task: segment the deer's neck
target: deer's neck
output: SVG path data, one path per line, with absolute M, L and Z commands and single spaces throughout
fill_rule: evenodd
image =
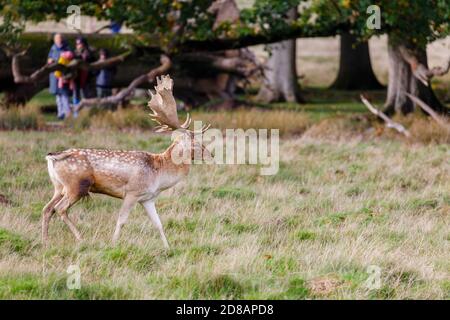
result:
M 190 150 L 184 150 L 181 148 L 179 148 L 181 142 L 175 141 L 169 146 L 167 150 L 157 156 L 158 165 L 161 170 L 159 170 L 160 174 L 160 187 L 164 189 L 169 188 L 174 185 L 186 176 L 189 172 L 190 167 L 190 163 L 186 163 L 175 161 L 172 156 L 172 152 L 177 152 L 173 150 L 183 150 L 183 152 L 190 152 Z

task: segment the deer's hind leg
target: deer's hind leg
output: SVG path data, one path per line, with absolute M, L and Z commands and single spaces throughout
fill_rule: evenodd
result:
M 73 204 L 77 202 L 80 198 L 78 195 L 74 195 L 69 193 L 70 194 L 65 194 L 61 200 L 57 203 L 55 207 L 55 211 L 59 214 L 61 218 L 68 227 L 78 241 L 82 240 L 80 232 L 78 231 L 73 222 L 68 216 L 67 211 Z
M 77 183 L 74 187 L 65 186 L 64 195 L 61 200 L 57 203 L 55 207 L 55 211 L 60 215 L 64 223 L 68 226 L 70 230 L 78 241 L 83 240 L 80 233 L 73 222 L 68 216 L 68 209 L 79 200 L 84 196 L 87 196 L 89 189 L 92 184 L 89 179 L 83 179 Z
M 42 241 L 44 245 L 47 243 L 48 239 L 48 234 L 49 222 L 51 218 L 55 212 L 55 207 L 58 202 L 63 198 L 63 187 L 60 183 L 55 183 L 55 187 L 54 194 L 52 198 L 46 205 L 43 209 L 42 214 Z

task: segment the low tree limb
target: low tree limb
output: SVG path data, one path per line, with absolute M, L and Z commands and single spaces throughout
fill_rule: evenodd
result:
M 127 57 L 131 55 L 132 51 L 128 51 L 120 55 L 113 57 L 100 61 L 100 60 L 92 63 L 88 63 L 82 60 L 75 59 L 65 66 L 57 63 L 46 64 L 34 72 L 30 75 L 22 75 L 20 68 L 20 58 L 26 54 L 27 50 L 25 50 L 18 53 L 12 55 L 12 59 L 11 64 L 12 72 L 15 84 L 32 84 L 38 82 L 45 77 L 51 72 L 58 70 L 64 73 L 70 70 L 76 69 L 95 70 L 101 69 L 106 67 L 110 67 L 118 64 L 124 61 Z
M 115 105 L 121 102 L 126 98 L 138 87 L 143 84 L 147 82 L 153 82 L 156 78 L 156 77 L 165 73 L 169 70 L 172 64 L 170 58 L 165 55 L 161 55 L 160 61 L 161 65 L 140 76 L 136 78 L 131 82 L 127 88 L 123 89 L 114 95 L 102 98 L 94 98 L 82 99 L 80 103 L 76 107 L 77 111 L 82 109 L 84 107 L 88 106 Z
M 56 70 L 57 63 L 51 64 L 47 64 L 38 69 L 29 76 L 22 75 L 20 69 L 20 64 L 19 59 L 26 54 L 26 50 L 12 55 L 11 68 L 15 84 L 31 84 L 39 82 L 43 77 L 51 72 Z
M 280 31 L 272 32 L 260 31 L 253 34 L 237 37 L 221 38 L 201 40 L 187 40 L 181 43 L 178 49 L 182 52 L 215 51 L 219 51 L 231 49 L 237 49 L 262 44 L 268 44 L 290 39 L 316 37 L 321 37 L 334 36 L 339 31 L 345 31 L 349 29 L 349 25 L 346 23 L 337 23 L 339 24 L 327 26 L 322 28 L 308 28 L 308 27 L 292 25 Z
M 410 137 L 410 134 L 408 130 L 402 125 L 396 122 L 395 122 L 387 116 L 381 111 L 374 107 L 362 93 L 360 96 L 361 100 L 366 107 L 374 114 L 386 122 L 386 126 L 394 129 L 400 133 L 404 134 L 406 137 Z
M 128 51 L 116 56 L 104 60 L 100 60 L 90 63 L 88 63 L 82 60 L 75 60 L 67 66 L 70 69 L 74 69 L 79 68 L 89 70 L 97 70 L 102 69 L 107 67 L 111 67 L 121 63 L 127 59 L 134 52 L 131 50 Z
M 97 29 L 93 32 L 91 33 L 96 34 L 97 34 L 104 30 L 112 27 L 112 24 L 109 24 L 105 25 Z
M 261 68 L 258 63 L 246 50 L 242 49 L 234 56 L 228 56 L 224 53 L 220 52 L 216 54 L 212 53 L 205 52 L 197 53 L 189 53 L 182 56 L 183 61 L 196 63 L 211 69 L 224 72 L 238 75 L 243 77 L 247 77 L 253 74 Z
M 439 125 L 445 129 L 450 132 L 450 127 L 448 121 L 439 115 L 430 107 L 420 99 L 417 97 L 408 93 L 405 94 L 415 103 L 420 107 L 436 121 Z

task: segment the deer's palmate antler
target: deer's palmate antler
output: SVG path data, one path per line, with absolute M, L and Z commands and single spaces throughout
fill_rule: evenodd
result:
M 159 131 L 181 129 L 183 134 L 174 141 L 164 153 L 154 154 L 144 151 L 132 151 L 97 149 L 71 149 L 54 153 L 48 153 L 47 158 L 49 175 L 54 187 L 54 193 L 53 197 L 43 210 L 42 227 L 42 239 L 45 245 L 48 240 L 48 226 L 51 218 L 56 212 L 67 225 L 77 240 L 81 240 L 81 235 L 68 215 L 68 209 L 80 199 L 90 193 L 100 193 L 123 199 L 123 204 L 119 212 L 113 239 L 113 243 L 118 240 L 121 228 L 126 222 L 130 212 L 137 202 L 142 204 L 151 220 L 160 232 L 164 245 L 168 248 L 168 243 L 159 217 L 155 207 L 155 200 L 160 192 L 173 186 L 189 173 L 190 163 L 175 163 L 172 158 L 172 152 L 176 147 L 178 151 L 187 152 L 192 158 L 197 150 L 203 150 L 203 146 L 192 139 L 195 132 L 188 130 L 191 119 L 189 115 L 183 124 L 179 124 L 175 100 L 172 93 L 173 81 L 168 75 L 157 79 L 156 93 L 151 95 L 149 106 L 153 112 L 152 118 L 160 124 Z M 207 130 L 204 126 L 201 131 Z
M 175 99 L 172 92 L 173 86 L 173 80 L 167 75 L 157 79 L 157 85 L 155 86 L 156 94 L 153 94 L 150 90 L 149 92 L 151 99 L 148 104 L 153 113 L 149 116 L 160 125 L 157 129 L 157 132 L 167 131 L 180 129 L 192 133 L 198 133 L 188 129 L 192 120 L 188 114 L 184 124 L 179 124 Z M 200 129 L 199 133 L 204 133 L 209 127 L 209 125 L 205 125 Z

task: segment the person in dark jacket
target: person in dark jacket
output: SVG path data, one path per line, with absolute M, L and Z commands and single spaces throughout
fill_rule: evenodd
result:
M 116 72 L 116 68 L 113 67 L 106 68 L 100 69 L 97 75 L 96 80 L 97 97 L 101 98 L 111 96 L 112 92 L 112 84 L 113 78 Z M 99 60 L 101 61 L 107 59 L 109 56 L 107 49 L 100 49 L 99 52 L 100 57 Z M 109 106 L 110 108 L 113 106 Z
M 88 70 L 80 69 L 77 73 L 75 80 L 75 87 L 73 97 L 73 104 L 76 105 L 80 102 L 82 98 L 88 98 L 92 97 L 92 96 L 89 84 L 92 74 Z M 75 59 L 82 60 L 87 63 L 91 63 L 95 60 L 92 53 L 90 49 L 86 38 L 84 37 L 80 36 L 76 38 L 76 42 Z
M 49 51 L 47 63 L 51 64 L 59 61 L 62 52 L 70 51 L 69 47 L 60 33 L 56 33 L 53 39 L 54 43 Z M 61 100 L 59 96 L 61 92 L 60 88 L 58 88 L 58 80 L 56 77 L 54 72 L 49 73 L 49 92 L 56 96 L 57 112 L 58 119 L 64 119 L 67 115 L 66 106 L 61 103 L 62 99 Z

